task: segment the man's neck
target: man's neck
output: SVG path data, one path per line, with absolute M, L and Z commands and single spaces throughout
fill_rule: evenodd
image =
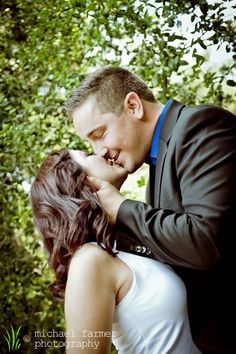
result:
M 160 103 L 159 102 L 155 103 L 144 101 L 142 101 L 145 113 L 144 118 L 146 124 L 145 135 L 145 140 L 147 145 L 147 149 L 148 153 L 145 160 L 146 163 L 149 163 L 149 150 L 150 152 L 153 137 L 156 127 L 159 118 L 164 108 L 164 105 Z
M 159 118 L 164 108 L 164 105 L 159 102 L 155 103 L 144 101 L 144 106 L 146 122 L 147 122 L 150 128 L 149 130 L 150 132 L 150 139 L 152 138 L 157 124 Z

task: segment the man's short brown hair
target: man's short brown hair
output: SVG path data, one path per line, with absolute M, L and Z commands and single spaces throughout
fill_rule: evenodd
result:
M 141 99 L 150 102 L 156 102 L 155 98 L 152 92 L 145 83 L 137 76 L 124 68 L 116 67 L 107 67 L 102 69 L 98 69 L 84 80 L 79 87 L 74 90 L 71 96 L 66 103 L 67 114 L 71 116 L 76 108 L 86 101 L 89 97 L 94 96 L 98 104 L 101 113 L 111 112 L 118 115 L 122 113 L 124 108 L 123 105 L 126 95 L 130 92 L 136 92 Z

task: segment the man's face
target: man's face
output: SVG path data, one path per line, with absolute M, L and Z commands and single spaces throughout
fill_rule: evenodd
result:
M 145 124 L 132 113 L 132 109 L 124 111 L 119 117 L 112 113 L 101 113 L 95 98 L 94 97 L 90 97 L 79 107 L 73 112 L 73 119 L 74 125 L 78 133 L 83 140 L 87 140 L 91 144 L 95 154 L 107 159 L 105 160 L 112 159 L 117 164 L 123 167 L 129 173 L 133 172 L 142 165 L 148 154 L 149 148 L 146 142 L 145 131 Z

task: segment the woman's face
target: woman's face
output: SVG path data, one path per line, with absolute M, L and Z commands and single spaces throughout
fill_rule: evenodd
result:
M 113 164 L 113 163 L 108 161 L 104 158 L 96 155 L 88 155 L 86 152 L 78 150 L 69 150 L 71 158 L 83 167 L 88 176 L 96 177 L 104 180 L 110 183 L 119 189 L 128 176 L 128 172 L 122 167 L 117 164 Z

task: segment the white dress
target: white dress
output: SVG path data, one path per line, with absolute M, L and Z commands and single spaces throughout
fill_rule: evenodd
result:
M 121 260 L 129 266 L 133 273 L 133 282 L 131 287 L 127 294 L 116 307 L 113 322 L 112 332 L 113 332 L 112 340 L 117 349 L 120 354 L 199 354 L 201 353 L 194 343 L 191 335 L 187 310 L 186 290 L 183 282 L 170 267 L 154 260 L 139 256 L 119 251 L 117 255 Z

